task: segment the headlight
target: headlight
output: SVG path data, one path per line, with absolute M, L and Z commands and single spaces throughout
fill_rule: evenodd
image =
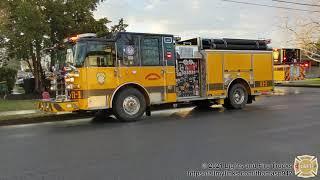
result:
M 73 89 L 73 84 L 70 84 L 66 86 L 66 89 L 71 90 Z
M 72 77 L 68 78 L 65 78 L 65 82 L 74 82 L 74 78 Z
M 79 77 L 79 73 L 77 74 L 70 74 L 71 77 Z
M 79 71 L 75 71 L 72 73 L 68 73 L 67 76 L 70 77 L 79 77 L 80 75 Z
M 69 90 L 76 89 L 80 89 L 80 85 L 76 84 L 68 84 L 67 86 L 66 84 L 66 89 Z

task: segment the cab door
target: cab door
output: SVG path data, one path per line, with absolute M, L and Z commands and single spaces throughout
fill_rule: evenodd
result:
M 163 51 L 163 57 L 164 62 L 163 66 L 165 75 L 165 99 L 166 103 L 175 102 L 176 102 L 177 98 L 176 89 L 176 66 L 175 68 L 176 62 L 176 58 L 175 47 L 173 41 L 173 36 L 164 36 L 162 37 Z
M 153 35 L 145 34 L 140 37 L 141 59 L 141 82 L 145 87 L 149 93 L 150 100 L 151 104 L 160 104 L 166 102 L 167 94 L 166 96 L 167 88 L 166 89 L 167 81 L 166 83 L 167 76 L 167 72 L 166 65 L 164 59 L 164 53 L 163 40 L 162 36 L 158 35 Z
M 127 83 L 135 83 L 147 90 L 149 95 L 151 104 L 160 104 L 168 102 L 175 102 L 176 98 L 175 93 L 175 61 L 173 41 L 173 37 L 166 37 L 161 35 L 149 34 L 143 34 L 127 33 L 121 33 L 116 43 L 117 49 L 117 83 L 120 86 Z

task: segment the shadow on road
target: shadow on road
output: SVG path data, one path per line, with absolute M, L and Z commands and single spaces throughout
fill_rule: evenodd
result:
M 110 117 L 96 117 L 92 118 L 90 123 L 93 124 L 103 124 L 116 123 L 120 123 L 119 120 L 118 120 L 114 117 L 112 116 L 108 116 Z
M 141 121 L 134 122 L 130 123 L 123 123 L 116 119 L 113 115 L 109 116 L 107 115 L 99 114 L 93 117 L 84 119 L 67 121 L 61 122 L 51 122 L 51 130 L 55 131 L 64 132 L 77 131 L 79 130 L 84 131 L 88 130 L 89 131 L 94 129 L 96 130 L 101 129 L 105 130 L 107 129 L 111 129 L 119 127 L 124 127 L 158 125 L 164 125 L 168 123 L 172 123 L 181 122 L 181 123 L 186 120 L 196 120 L 204 118 L 207 116 L 211 116 L 213 117 L 219 114 L 224 114 L 225 111 L 231 112 L 234 110 L 224 110 L 224 108 L 214 108 L 210 107 L 206 108 L 188 107 L 190 108 L 182 108 L 172 109 L 157 111 L 153 111 L 151 117 L 144 116 Z

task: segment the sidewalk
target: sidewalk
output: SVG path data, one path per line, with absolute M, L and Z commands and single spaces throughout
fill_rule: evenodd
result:
M 93 113 L 84 113 L 86 114 L 74 113 L 67 112 L 59 113 L 47 113 L 41 112 L 37 110 L 22 110 L 20 111 L 6 111 L 0 112 L 0 126 L 14 125 L 29 124 L 35 123 L 52 122 L 62 121 L 75 119 L 88 118 L 93 117 Z
M 37 110 L 23 110 L 19 111 L 8 111 L 0 112 L 0 117 L 7 116 L 19 115 L 23 115 L 34 114 L 38 112 Z

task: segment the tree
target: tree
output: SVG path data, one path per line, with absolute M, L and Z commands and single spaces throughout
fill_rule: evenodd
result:
M 129 25 L 124 23 L 124 20 L 125 19 L 121 18 L 118 23 L 117 25 L 112 26 L 111 31 L 112 32 L 125 32 L 127 27 L 129 27 L 127 26 Z
M 291 35 L 291 38 L 287 40 L 289 44 L 297 46 L 302 49 L 303 52 L 305 56 L 314 61 L 320 62 L 320 21 L 318 17 L 319 13 L 311 13 L 311 12 L 305 16 L 298 16 L 300 17 L 295 16 L 290 18 L 286 17 L 282 27 L 287 33 Z M 310 10 L 316 11 L 315 10 L 319 11 L 320 9 L 319 7 L 320 3 L 319 1 L 313 1 L 312 5 Z
M 5 64 L 6 66 L 7 60 L 8 62 L 6 50 L 4 48 L 0 48 L 0 67 L 4 66 Z
M 106 25 L 110 22 L 107 18 L 103 18 L 98 20 L 94 19 L 93 15 L 93 11 L 97 9 L 97 4 L 103 1 L 95 0 L 84 0 L 80 1 L 74 0 L 58 0 L 54 1 L 50 0 L 44 0 L 42 1 L 38 1 L 40 7 L 42 7 L 41 10 L 45 17 L 45 20 L 49 26 L 50 31 L 48 35 L 50 39 L 49 47 L 52 47 L 62 42 L 64 38 L 74 35 L 83 33 L 87 33 L 91 32 L 99 34 L 105 34 L 109 32 L 109 30 Z M 51 65 L 55 64 L 54 58 L 52 58 Z
M 36 6 L 35 1 L 16 1 L 7 1 L 7 5 L 8 19 L 3 25 L 4 27 L 2 28 L 6 38 L 10 40 L 5 43 L 10 57 L 20 59 L 29 63 L 30 68 L 35 78 L 36 89 L 40 92 L 43 90 L 44 84 L 43 85 L 44 76 L 41 65 L 41 49 L 45 46 L 46 42 L 45 36 L 49 30 L 48 25 L 45 23 L 43 14 L 41 12 L 39 6 Z
M 11 68 L 5 67 L 0 67 L 0 82 L 1 82 L 5 81 L 6 83 L 7 89 L 8 87 L 8 92 L 11 92 L 15 84 L 16 78 L 17 70 Z
M 35 78 L 35 88 L 38 92 L 42 92 L 45 87 L 45 76 L 41 64 L 43 52 L 42 50 L 63 42 L 63 39 L 72 35 L 91 32 L 100 35 L 107 35 L 110 31 L 106 24 L 112 22 L 105 18 L 97 20 L 93 18 L 93 11 L 96 10 L 97 6 L 102 0 L 35 0 L 15 0 L 13 1 L 1 1 L 0 6 L 1 15 L 0 16 L 0 44 L 6 48 L 9 57 L 19 59 L 27 62 Z M 112 26 L 112 31 L 124 31 L 127 26 L 122 20 L 119 21 L 119 25 Z M 52 65 L 56 62 L 52 61 Z
M 5 5 L 1 0 L 0 5 L 0 67 L 1 67 L 6 63 L 7 59 L 7 52 L 4 47 L 5 39 L 4 35 L 3 37 L 3 32 L 2 25 L 6 23 L 8 19 L 7 16 L 8 16 L 8 12 L 6 10 Z

